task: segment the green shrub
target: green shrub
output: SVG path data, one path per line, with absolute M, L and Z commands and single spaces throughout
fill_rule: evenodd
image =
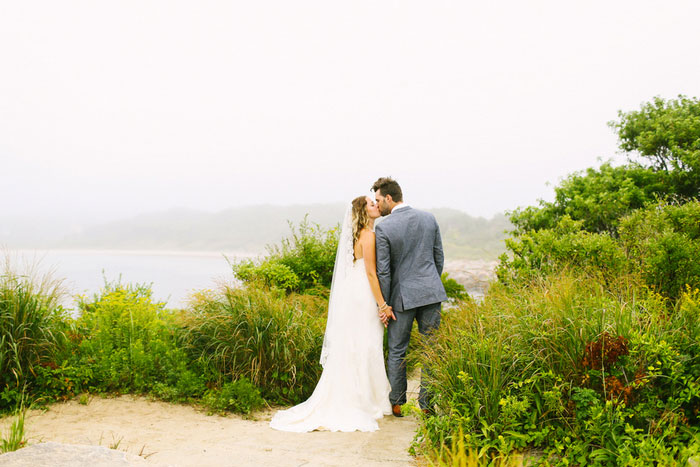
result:
M 445 289 L 448 299 L 451 299 L 459 301 L 465 300 L 469 300 L 470 297 L 466 291 L 465 287 L 454 279 L 449 277 L 448 273 L 444 272 L 441 276 L 442 283 Z
M 289 266 L 280 263 L 273 259 L 269 259 L 257 265 L 252 260 L 244 261 L 234 266 L 236 276 L 241 280 L 248 283 L 255 282 L 268 287 L 276 287 L 289 292 L 299 289 L 300 283 L 300 279 L 292 270 Z
M 569 175 L 554 189 L 555 195 L 554 201 L 548 202 L 540 200 L 537 207 L 532 206 L 517 209 L 510 213 L 510 220 L 515 225 L 517 233 L 524 233 L 553 228 L 565 217 L 579 221 L 583 230 L 594 233 L 606 233 L 615 236 L 621 218 L 637 209 L 673 193 L 668 184 L 669 177 L 664 173 L 635 164 L 614 166 L 609 162 L 605 162 L 598 169 L 592 168 Z
M 187 392 L 179 395 L 179 399 L 200 394 L 204 391 L 204 383 L 197 366 L 188 357 L 177 341 L 177 326 L 175 312 L 165 309 L 163 303 L 152 302 L 152 291 L 149 286 L 113 284 L 108 283 L 100 294 L 96 295 L 93 300 L 80 302 L 81 315 L 77 321 L 78 345 L 76 365 L 89 369 L 92 374 L 90 381 L 91 388 L 101 391 L 148 392 L 158 384 L 162 393 L 163 385 Z M 188 381 L 194 383 L 188 388 L 184 387 L 182 381 Z
M 187 350 L 205 366 L 211 374 L 217 375 L 219 384 L 246 378 L 259 388 L 266 399 L 276 403 L 297 403 L 309 397 L 320 376 L 321 368 L 319 361 L 323 338 L 327 301 L 316 296 L 288 295 L 276 289 L 260 289 L 252 287 L 240 289 L 223 287 L 217 291 L 202 291 L 192 296 L 184 322 L 184 340 Z
M 530 280 L 541 275 L 546 275 L 570 267 L 591 273 L 598 273 L 611 278 L 628 271 L 628 266 L 624 251 L 613 237 L 606 233 L 592 233 L 584 230 L 581 221 L 574 221 L 566 215 L 554 228 L 530 232 L 506 240 L 506 246 L 511 251 L 511 255 L 504 254 L 496 271 L 499 281 L 505 284 L 511 284 Z
M 83 392 L 87 392 L 97 390 L 95 385 L 100 383 L 95 381 L 92 369 L 88 366 L 72 364 L 68 362 L 64 362 L 61 367 L 53 363 L 40 366 L 36 368 L 35 377 L 32 386 L 32 394 L 34 398 L 34 402 L 41 404 L 58 400 L 67 400 L 72 397 Z
M 691 201 L 680 205 L 669 204 L 664 202 L 637 210 L 619 220 L 618 236 L 614 237 L 606 233 L 592 233 L 584 230 L 582 221 L 574 221 L 566 216 L 553 228 L 523 233 L 505 242 L 512 255 L 503 255 L 496 274 L 503 284 L 513 284 L 531 279 L 567 268 L 574 268 L 609 279 L 626 274 L 640 274 L 648 286 L 672 299 L 678 298 L 688 284 L 692 287 L 700 285 L 700 201 Z
M 663 294 L 674 299 L 679 297 L 687 285 L 694 287 L 700 286 L 700 200 L 678 205 L 662 203 L 643 210 L 639 210 L 623 219 L 620 226 L 620 243 L 625 249 L 630 262 L 630 268 L 640 270 L 648 285 Z
M 291 236 L 282 240 L 281 245 L 268 246 L 268 256 L 256 262 L 252 261 L 245 261 L 233 266 L 233 271 L 237 278 L 247 283 L 255 282 L 268 286 L 280 288 L 289 292 L 309 293 L 319 288 L 324 289 L 330 288 L 334 266 L 339 234 L 338 229 L 325 230 L 320 225 L 310 223 L 307 217 L 296 227 L 290 223 Z M 321 290 L 321 294 L 328 293 Z
M 244 414 L 249 414 L 253 411 L 263 407 L 264 401 L 261 396 L 259 389 L 255 386 L 246 377 L 233 382 L 226 382 L 221 389 L 214 389 L 207 392 L 201 402 L 212 411 L 221 413 L 228 411 Z

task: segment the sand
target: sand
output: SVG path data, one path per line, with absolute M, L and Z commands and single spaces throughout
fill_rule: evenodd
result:
M 227 416 L 207 415 L 201 408 L 149 400 L 142 397 L 121 396 L 116 398 L 91 397 L 87 405 L 81 405 L 76 400 L 51 405 L 46 411 L 32 410 L 27 413 L 25 430 L 29 445 L 44 442 L 97 445 L 113 448 L 143 457 L 152 465 L 195 466 L 370 466 L 402 466 L 415 465 L 414 459 L 407 452 L 417 426 L 417 420 L 413 415 L 401 418 L 386 415 L 379 423 L 380 429 L 376 432 L 333 433 L 324 431 L 300 434 L 275 431 L 267 426 L 275 410 L 266 410 L 255 414 L 252 420 L 231 414 Z M 0 420 L 1 433 L 6 433 L 13 418 L 7 417 Z M 412 394 L 415 398 L 416 381 L 412 381 Z

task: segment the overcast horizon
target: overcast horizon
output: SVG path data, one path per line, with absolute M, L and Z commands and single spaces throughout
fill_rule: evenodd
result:
M 87 217 L 103 223 L 149 212 L 186 208 L 214 212 L 242 206 L 339 203 L 368 192 L 376 177 L 391 175 L 401 183 L 407 203 L 426 208 L 454 208 L 473 216 L 487 217 L 553 197 L 553 186 L 568 173 L 599 165 L 601 160 L 625 161 L 616 151 L 616 136 L 606 123 L 656 97 L 700 96 L 699 2 L 685 1 L 502 2 L 486 4 L 405 1 L 188 2 L 159 0 L 110 2 L 74 1 L 5 2 L 0 9 L 0 217 Z

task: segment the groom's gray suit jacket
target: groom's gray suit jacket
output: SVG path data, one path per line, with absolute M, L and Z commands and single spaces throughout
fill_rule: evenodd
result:
M 447 297 L 440 277 L 444 266 L 444 257 L 439 227 L 432 214 L 409 207 L 398 208 L 377 224 L 375 229 L 376 243 L 377 274 L 383 296 L 395 311 L 402 311 L 440 302 L 445 301 Z

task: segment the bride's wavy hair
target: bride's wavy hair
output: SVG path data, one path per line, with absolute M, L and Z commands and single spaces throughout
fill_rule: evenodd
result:
M 362 230 L 369 225 L 369 215 L 367 209 L 367 196 L 359 196 L 352 201 L 352 223 L 353 243 L 353 247 L 357 242 Z

